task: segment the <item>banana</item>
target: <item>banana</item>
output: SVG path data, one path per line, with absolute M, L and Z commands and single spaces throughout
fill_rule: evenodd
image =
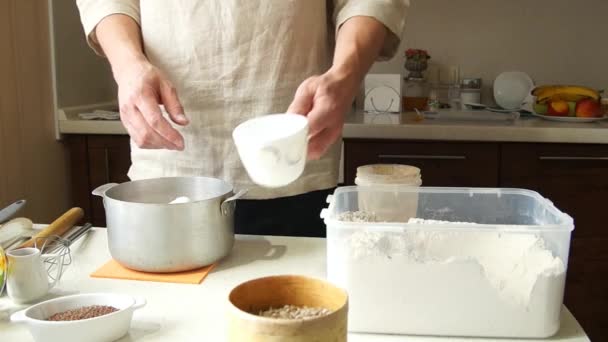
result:
M 598 91 L 587 87 L 580 86 L 558 85 L 551 85 L 549 86 L 540 86 L 533 89 L 532 93 L 537 99 L 537 103 L 546 103 L 552 101 L 561 100 L 571 102 L 577 102 L 582 99 L 587 98 L 591 98 L 595 100 L 599 100 L 600 95 Z

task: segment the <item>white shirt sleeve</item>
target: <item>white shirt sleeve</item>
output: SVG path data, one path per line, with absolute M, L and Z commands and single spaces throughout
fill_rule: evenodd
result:
M 387 28 L 389 32 L 380 53 L 379 59 L 384 60 L 389 59 L 394 56 L 397 51 L 404 30 L 406 13 L 409 6 L 409 0 L 333 0 L 334 4 L 333 13 L 333 17 L 336 29 L 336 33 L 342 24 L 350 18 L 356 16 L 365 16 L 372 17 L 384 24 Z
M 101 47 L 98 42 L 95 34 L 95 30 L 100 21 L 106 17 L 113 14 L 123 14 L 133 18 L 140 26 L 140 17 L 139 0 L 77 0 L 77 4 L 80 14 L 81 20 L 89 46 L 98 54 L 103 56 L 104 55 Z

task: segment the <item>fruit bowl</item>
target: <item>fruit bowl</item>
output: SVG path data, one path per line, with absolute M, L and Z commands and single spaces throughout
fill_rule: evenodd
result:
M 571 122 L 592 122 L 604 119 L 600 102 L 600 93 L 593 89 L 581 86 L 561 85 L 545 85 L 534 88 L 531 92 L 533 98 L 532 111 L 535 115 L 549 120 Z
M 560 122 L 583 123 L 595 122 L 604 120 L 608 119 L 608 117 L 580 117 L 564 116 L 560 116 L 542 115 L 532 111 L 532 115 L 546 120 Z

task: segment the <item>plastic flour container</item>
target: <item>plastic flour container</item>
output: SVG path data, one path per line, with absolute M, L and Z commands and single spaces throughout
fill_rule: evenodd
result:
M 338 188 L 328 199 L 329 207 L 321 212 L 327 226 L 327 279 L 349 292 L 349 331 L 356 332 L 425 335 L 517 338 L 544 338 L 554 335 L 559 329 L 573 220 L 536 192 L 519 189 L 491 189 L 403 187 L 396 189 L 362 186 Z M 383 222 L 382 217 L 363 211 L 370 208 L 372 198 L 388 199 L 393 197 L 404 199 L 385 202 L 396 213 L 404 209 L 416 215 L 403 222 Z M 417 203 L 408 203 L 408 198 Z

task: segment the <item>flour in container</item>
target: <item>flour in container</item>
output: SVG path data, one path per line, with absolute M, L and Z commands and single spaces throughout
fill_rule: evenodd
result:
M 502 232 L 479 230 L 431 229 L 405 229 L 400 232 L 387 232 L 370 229 L 356 231 L 341 243 L 346 253 L 342 269 L 334 273 L 332 281 L 347 289 L 350 299 L 349 325 L 357 331 L 400 332 L 394 328 L 408 326 L 418 333 L 500 336 L 535 335 L 550 335 L 558 328 L 560 307 L 562 303 L 566 269 L 564 261 L 553 255 L 543 238 L 534 234 Z M 412 218 L 407 223 L 415 225 L 447 225 L 456 223 Z M 352 217 L 367 217 L 360 212 Z M 459 222 L 471 226 L 476 224 Z M 348 219 L 348 215 L 340 218 Z

